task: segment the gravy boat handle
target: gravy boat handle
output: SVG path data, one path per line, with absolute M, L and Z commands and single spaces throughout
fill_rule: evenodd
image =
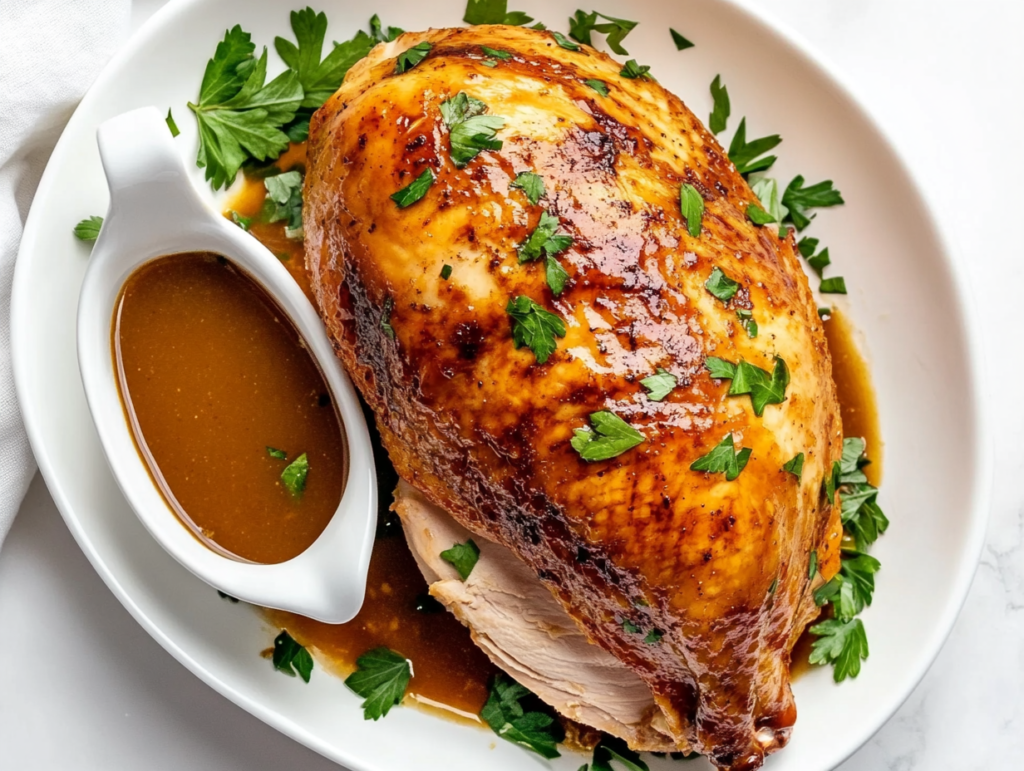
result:
M 357 393 L 340 363 L 317 312 L 279 260 L 257 240 L 207 206 L 197 194 L 162 115 L 152 106 L 113 117 L 99 127 L 97 135 L 101 158 L 110 190 L 110 205 L 84 279 L 79 300 L 77 337 L 79 364 L 89 408 L 114 477 L 137 516 L 162 547 L 200 579 L 231 596 L 258 605 L 294 612 L 330 623 L 342 623 L 354 617 L 362 605 L 375 530 L 378 499 L 372 448 Z M 301 554 L 281 564 L 258 564 L 227 555 L 204 544 L 175 513 L 158 488 L 136 446 L 119 393 L 112 343 L 112 323 L 122 287 L 133 271 L 154 258 L 195 250 L 222 254 L 255 280 L 290 318 L 323 373 L 345 434 L 348 465 L 345 487 L 338 508 L 320 536 Z

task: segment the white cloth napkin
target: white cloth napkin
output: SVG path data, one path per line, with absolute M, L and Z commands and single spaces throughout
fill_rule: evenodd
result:
M 63 128 L 80 99 L 117 47 L 126 39 L 130 26 L 130 0 L 0 0 L 0 547 L 9 529 L 36 468 L 15 397 L 11 360 L 10 299 L 15 260 L 26 216 L 45 164 Z

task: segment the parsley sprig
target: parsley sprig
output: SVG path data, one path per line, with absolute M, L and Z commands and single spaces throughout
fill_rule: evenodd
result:
M 469 577 L 479 558 L 480 549 L 471 538 L 464 543 L 456 543 L 450 548 L 440 553 L 441 558 L 453 566 L 464 581 Z
M 483 150 L 496 150 L 502 148 L 503 142 L 496 138 L 496 132 L 504 127 L 505 120 L 502 116 L 484 115 L 488 107 L 482 101 L 469 96 L 464 92 L 459 92 L 456 96 L 441 103 L 440 107 L 442 118 L 449 130 L 451 159 L 457 168 L 463 168 Z
M 401 702 L 412 675 L 412 666 L 409 660 L 392 650 L 382 646 L 365 653 L 357 659 L 357 670 L 344 681 L 346 686 L 364 699 L 362 706 L 365 720 L 376 720 L 387 715 L 391 708 Z
M 523 12 L 507 11 L 507 0 L 468 0 L 463 21 L 471 25 L 494 24 L 502 24 L 518 26 L 530 23 L 533 19 Z
M 73 229 L 73 233 L 75 237 L 82 241 L 89 242 L 94 242 L 98 238 L 103 222 L 103 216 L 94 215 L 80 221 Z
M 755 415 L 762 416 L 766 406 L 770 404 L 781 404 L 785 399 L 785 392 L 790 380 L 788 369 L 784 360 L 775 356 L 772 374 L 742 359 L 736 364 L 717 357 L 706 357 L 705 366 L 713 378 L 733 380 L 727 395 L 732 396 L 749 394 Z
M 544 364 L 557 347 L 556 340 L 565 336 L 566 330 L 564 323 L 560 317 L 546 310 L 528 297 L 521 295 L 510 300 L 506 307 L 506 313 L 511 317 L 513 341 L 516 349 L 526 346 L 532 350 L 538 364 Z
M 608 47 L 618 55 L 628 55 L 628 51 L 622 46 L 623 39 L 637 26 L 638 22 L 611 17 L 596 11 L 588 13 L 578 9 L 575 14 L 569 20 L 569 35 L 578 42 L 593 46 L 592 33 L 596 32 L 605 34 Z
M 576 428 L 570 443 L 584 461 L 593 462 L 611 459 L 644 442 L 646 438 L 642 433 L 608 410 L 591 413 L 589 417 L 592 427 Z
M 560 726 L 532 693 L 528 689 L 501 673 L 493 680 L 488 698 L 480 714 L 482 718 L 498 736 L 539 754 L 544 758 L 551 759 L 561 756 L 556 745 L 564 738 Z
M 719 444 L 708 453 L 694 461 L 690 466 L 691 470 L 712 473 L 724 473 L 727 481 L 732 481 L 736 479 L 746 466 L 752 453 L 752 448 L 744 448 L 736 453 L 735 448 L 733 434 L 729 433 Z
M 314 665 L 313 658 L 306 648 L 293 639 L 288 632 L 283 630 L 274 640 L 272 662 L 275 669 L 293 677 L 297 674 L 308 684 Z

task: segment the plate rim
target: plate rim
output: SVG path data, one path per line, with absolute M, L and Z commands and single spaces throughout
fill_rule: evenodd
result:
M 872 738 L 895 714 L 918 687 L 946 643 L 970 591 L 976 575 L 991 514 L 991 502 L 994 479 L 991 411 L 985 398 L 986 348 L 974 290 L 961 249 L 940 217 L 934 196 L 924 187 L 894 139 L 840 69 L 803 35 L 752 0 L 713 0 L 744 15 L 797 54 L 806 65 L 816 68 L 837 94 L 857 111 L 895 161 L 897 171 L 920 201 L 922 218 L 941 246 L 940 257 L 952 279 L 951 288 L 961 311 L 959 321 L 967 350 L 968 363 L 966 384 L 970 388 L 973 436 L 967 538 L 960 552 L 964 557 L 931 636 L 905 686 L 854 741 L 836 765 L 843 763 Z M 32 251 L 41 207 L 35 205 L 53 186 L 69 130 L 75 127 L 99 91 L 166 21 L 209 0 L 170 0 L 138 28 L 106 64 L 72 114 L 55 145 L 39 183 L 23 229 L 12 282 L 11 307 L 11 358 L 18 406 L 38 468 L 65 523 L 97 574 L 141 627 L 183 666 L 227 699 L 285 735 L 329 759 L 357 770 L 387 771 L 371 758 L 352 755 L 345 747 L 323 741 L 300 724 L 241 693 L 193 657 L 161 628 L 139 605 L 96 550 L 87 531 L 81 525 L 51 463 L 41 429 L 35 426 L 30 394 L 21 363 L 29 354 L 16 331 L 26 293 L 18 290 L 27 281 L 26 254 Z

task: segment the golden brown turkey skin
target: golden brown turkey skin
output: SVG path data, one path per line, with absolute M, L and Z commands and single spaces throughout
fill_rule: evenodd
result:
M 650 687 L 680 748 L 694 747 L 725 769 L 752 769 L 787 740 L 796 714 L 788 683 L 790 649 L 813 610 L 808 562 L 815 548 L 827 578 L 838 566 L 838 518 L 820 493 L 825 472 L 841 452 L 841 426 L 822 327 L 792 241 L 746 220 L 746 205 L 756 200 L 717 142 L 686 107 L 654 81 L 620 78 L 620 64 L 586 46 L 574 53 L 557 45 L 551 34 L 500 25 L 407 34 L 372 51 L 312 120 L 304 214 L 308 265 L 320 309 L 344 364 L 373 410 L 398 473 L 470 529 L 507 546 L 535 570 L 592 638 L 635 670 Z M 487 104 L 487 114 L 504 117 L 501 150 L 484 151 L 462 168 L 455 167 L 439 105 L 461 91 Z M 730 382 L 711 379 L 703 362 L 710 355 L 770 369 L 780 356 L 792 374 L 785 401 L 755 416 L 749 396 L 727 396 Z M 506 303 L 523 294 L 563 318 L 568 332 L 543 366 L 528 348 L 514 349 Z M 611 460 L 589 464 L 569 445 L 574 431 L 600 410 L 610 410 L 645 434 L 645 443 Z M 543 261 L 519 264 L 516 251 L 546 211 L 557 217 L 574 244 L 558 258 L 570 275 L 564 293 L 555 299 L 546 283 Z M 753 456 L 736 481 L 688 468 L 730 433 Z M 706 206 L 700 237 L 690 237 L 678 203 L 683 181 L 699 189 Z M 437 178 L 421 201 L 401 209 L 388 197 L 430 167 Z M 675 374 L 680 384 L 664 401 L 652 402 L 639 382 L 660 366 Z M 716 299 L 703 286 L 716 265 L 743 286 L 729 304 Z M 537 206 L 509 184 L 524 170 L 542 175 L 547 193 Z M 394 56 L 423 40 L 433 43 L 429 56 L 409 71 L 396 75 Z M 752 340 L 738 323 L 736 309 L 751 310 L 761 332 Z M 782 469 L 800 451 L 806 459 L 801 480 Z M 513 55 L 488 67 L 481 44 Z M 608 83 L 606 98 L 585 83 L 590 78 Z

